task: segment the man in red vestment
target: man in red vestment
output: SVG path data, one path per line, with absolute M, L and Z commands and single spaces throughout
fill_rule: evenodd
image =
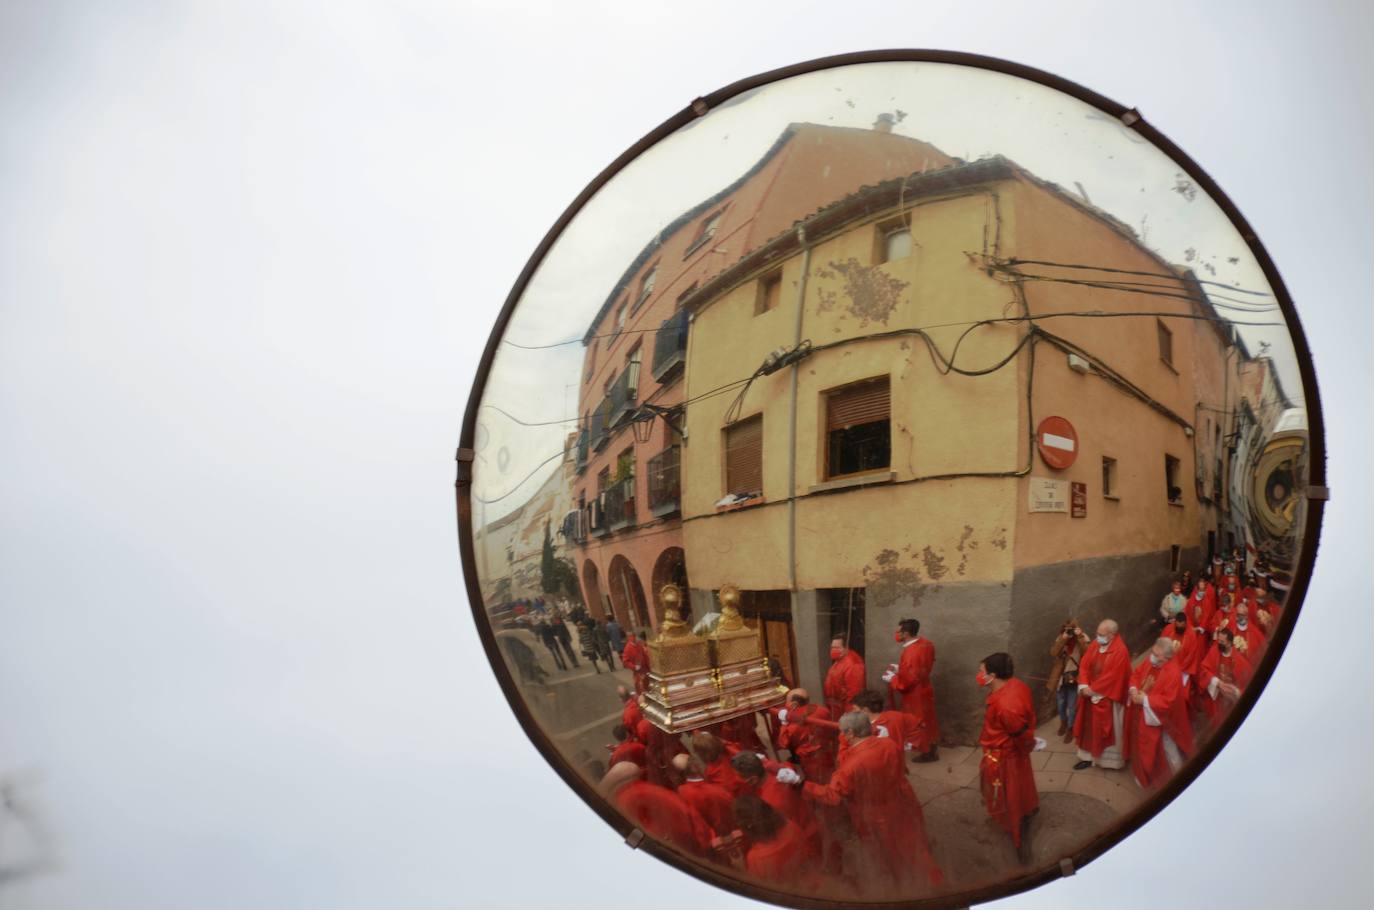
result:
M 745 792 L 745 788 L 732 767 L 730 754 L 721 740 L 710 732 L 698 731 L 691 735 L 691 752 L 702 761 L 704 769 L 704 779 L 722 788 L 734 798 Z
M 1174 621 L 1165 628 L 1160 636 L 1174 642 L 1174 659 L 1179 665 L 1185 687 L 1189 686 L 1197 674 L 1209 643 L 1203 630 L 1194 626 L 1185 611 L 1174 617 Z
M 1198 629 L 1207 630 L 1211 627 L 1212 619 L 1217 607 L 1216 588 L 1205 578 L 1200 578 L 1188 602 L 1189 623 Z
M 606 747 L 611 749 L 609 765 L 613 766 L 623 761 L 631 761 L 643 767 L 647 765 L 646 747 L 635 737 L 631 737 L 623 723 L 613 728 L 613 735 L 617 741 L 616 745 Z
M 939 886 L 944 878 L 930 851 L 926 836 L 921 805 L 907 777 L 902 747 L 893 738 L 872 736 L 870 722 L 865 712 L 849 712 L 840 719 L 840 735 L 848 742 L 843 758 L 827 786 L 809 782 L 802 784 L 805 797 L 821 805 L 846 807 L 865 859 L 873 867 L 874 875 L 860 875 L 861 882 L 870 879 L 884 883 L 879 891 L 890 896 L 911 897 L 913 888 Z
M 845 646 L 843 639 L 837 638 L 831 642 L 830 653 L 832 664 L 827 672 L 823 687 L 824 696 L 830 719 L 836 720 L 848 711 L 853 700 L 866 686 L 866 674 L 864 660 L 857 652 Z
M 900 710 L 886 708 L 883 693 L 872 690 L 866 690 L 854 698 L 854 705 L 866 713 L 870 720 L 872 735 L 892 738 L 908 752 L 912 749 L 910 739 L 914 732 L 911 716 Z
M 649 667 L 648 654 L 644 641 L 647 636 L 642 630 L 637 637 L 631 636 L 627 642 L 621 654 L 622 665 L 632 670 L 636 694 L 641 694 L 647 689 L 647 672 Z
M 706 822 L 681 796 L 669 789 L 641 779 L 642 769 L 633 763 L 625 762 L 613 766 L 602 780 L 600 789 L 626 816 L 647 833 L 687 854 L 707 858 L 711 856 L 712 832 Z
M 1038 792 L 1029 758 L 1037 745 L 1035 734 L 1036 718 L 1031 691 L 1025 683 L 1014 677 L 1014 665 L 1010 654 L 1000 652 L 987 656 L 980 665 L 977 683 L 988 690 L 984 723 L 979 742 L 983 752 L 980 768 L 981 787 L 988 813 L 1011 837 L 1021 863 L 1030 863 L 1029 825 L 1031 818 L 1039 809 Z
M 639 722 L 642 718 L 642 712 L 639 706 L 637 695 L 623 686 L 617 686 L 617 696 L 623 704 L 622 717 L 622 723 L 626 728 L 631 738 L 636 738 Z
M 807 856 L 814 860 L 822 856 L 823 831 L 818 823 L 816 811 L 803 797 L 799 789 L 787 782 L 803 780 L 794 765 L 767 761 L 754 753 L 740 751 L 729 761 L 738 781 L 736 800 L 746 796 L 757 796 L 799 829 L 807 846 Z
M 646 750 L 645 774 L 648 781 L 652 783 L 667 786 L 672 782 L 672 776 L 670 772 L 671 762 L 674 757 L 687 751 L 681 742 L 680 736 L 667 733 L 655 726 L 646 718 L 642 718 L 639 723 L 637 734 L 640 741 L 644 743 Z
M 1221 628 L 1217 632 L 1215 641 L 1202 663 L 1197 680 L 1197 688 L 1200 702 L 1207 716 L 1213 720 L 1230 709 L 1252 677 L 1252 666 L 1248 658 L 1235 647 L 1234 633 L 1228 628 Z
M 901 709 L 912 717 L 914 729 L 908 740 L 916 754 L 914 761 L 931 762 L 937 760 L 937 748 L 940 733 L 935 708 L 934 690 L 930 680 L 935 660 L 935 649 L 930 640 L 919 637 L 920 621 L 913 619 L 902 619 L 894 636 L 901 647 L 899 662 L 895 667 L 890 666 L 883 678 L 889 685 L 892 692 L 899 696 Z
M 1130 702 L 1126 716 L 1128 752 L 1134 776 L 1141 787 L 1148 790 L 1160 787 L 1194 750 L 1192 728 L 1187 709 L 1187 689 L 1183 682 L 1181 666 L 1174 654 L 1174 640 L 1161 637 L 1132 674 L 1128 696 Z
M 1120 637 L 1118 623 L 1105 618 L 1098 626 L 1096 641 L 1090 645 L 1081 660 L 1078 679 L 1079 698 L 1074 728 L 1078 759 L 1075 770 L 1083 770 L 1095 764 L 1102 768 L 1115 770 L 1124 767 L 1124 708 L 1131 669 L 1130 654 Z
M 1258 623 L 1267 636 L 1272 636 L 1277 626 L 1281 608 L 1277 601 L 1273 599 L 1269 591 L 1262 587 L 1257 593 L 1254 608 L 1251 612 L 1251 618 Z
M 800 766 L 807 779 L 820 783 L 827 783 L 834 768 L 837 736 L 827 725 L 813 724 L 812 721 L 829 721 L 831 716 L 825 707 L 810 704 L 808 694 L 804 689 L 796 688 L 788 693 L 786 707 L 778 714 L 784 722 L 775 745 L 779 748 L 788 750 Z
M 1258 662 L 1267 644 L 1265 632 L 1261 625 L 1253 621 L 1249 604 L 1242 599 L 1235 608 L 1234 636 L 1237 643 L 1237 648 L 1243 651 L 1252 666 Z M 1244 645 L 1239 645 L 1242 640 Z
M 814 859 L 806 836 L 798 826 L 784 817 L 757 795 L 745 795 L 736 800 L 735 809 L 740 828 L 747 840 L 745 867 L 750 874 L 787 890 L 811 892 L 822 886 L 822 879 L 814 867 Z
M 678 794 L 697 811 L 718 836 L 727 836 L 733 832 L 735 824 L 732 795 L 721 787 L 704 779 L 704 766 L 698 757 L 684 754 L 674 757 L 672 764 L 684 780 L 677 788 Z

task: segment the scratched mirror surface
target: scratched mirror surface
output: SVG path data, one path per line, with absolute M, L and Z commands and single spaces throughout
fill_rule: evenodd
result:
M 481 393 L 471 488 L 472 565 L 501 669 L 553 753 L 606 805 L 709 878 L 777 902 L 947 900 L 1055 866 L 1138 810 L 1204 751 L 1293 622 L 1282 622 L 1302 546 L 1311 441 L 1294 339 L 1254 251 L 1197 179 L 1123 120 L 1045 84 L 972 66 L 888 61 L 809 72 L 738 95 L 647 149 L 589 199 L 538 264 L 505 328 Z

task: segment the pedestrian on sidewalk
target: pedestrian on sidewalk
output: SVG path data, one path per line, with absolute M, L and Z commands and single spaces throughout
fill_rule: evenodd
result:
M 1078 697 L 1078 676 L 1079 662 L 1089 645 L 1091 640 L 1071 616 L 1063 625 L 1052 644 L 1049 652 L 1053 662 L 1047 682 L 1047 688 L 1054 696 L 1060 724 L 1057 732 L 1064 742 L 1072 742 Z

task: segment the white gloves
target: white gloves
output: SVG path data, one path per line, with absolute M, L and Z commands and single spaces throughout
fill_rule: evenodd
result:
M 793 785 L 802 783 L 803 778 L 799 773 L 789 768 L 784 767 L 779 769 L 776 775 L 777 781 L 784 784 Z
M 884 682 L 891 682 L 895 677 L 897 675 L 895 670 L 890 669 L 885 671 L 882 677 Z
M 1044 751 L 1047 747 L 1047 741 L 1039 737 L 1035 737 L 1034 742 L 1035 744 L 1032 750 L 1033 752 Z
M 889 738 L 889 731 L 885 726 L 881 725 L 875 725 L 875 729 L 877 730 L 877 735 L 881 738 Z
M 782 724 L 786 724 L 788 715 L 787 709 L 781 709 L 778 715 L 779 719 Z

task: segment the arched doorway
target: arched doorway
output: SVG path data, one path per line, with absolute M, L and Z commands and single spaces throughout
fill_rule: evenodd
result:
M 653 570 L 651 593 L 656 617 L 661 620 L 663 613 L 661 598 L 661 589 L 670 582 L 678 587 L 682 595 L 682 604 L 690 614 L 689 584 L 684 551 L 681 547 L 671 547 L 664 550 L 656 560 Z
M 652 626 L 642 584 L 636 571 L 628 560 L 623 556 L 619 555 L 613 558 L 608 569 L 608 579 L 609 593 L 613 608 L 618 618 L 627 631 L 652 628 Z
M 585 602 L 592 615 L 599 619 L 605 619 L 604 603 L 599 583 L 599 572 L 593 561 L 589 559 L 584 563 L 583 572 L 583 594 Z

